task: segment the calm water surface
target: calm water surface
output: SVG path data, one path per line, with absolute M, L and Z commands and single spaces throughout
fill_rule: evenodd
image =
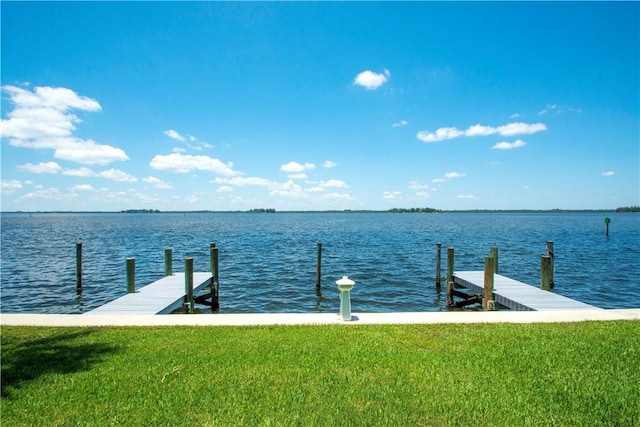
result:
M 126 294 L 125 261 L 127 257 L 136 257 L 136 284 L 138 288 L 161 278 L 164 270 L 164 248 L 173 247 L 173 270 L 184 271 L 184 257 L 194 257 L 195 271 L 209 271 L 209 242 L 216 242 L 219 249 L 220 279 L 220 313 L 258 312 L 338 312 L 339 302 L 335 281 L 346 275 L 357 282 L 352 294 L 352 310 L 376 312 L 445 310 L 445 295 L 435 290 L 435 246 L 440 241 L 443 249 L 443 275 L 446 270 L 446 247 L 455 247 L 455 270 L 482 270 L 491 246 L 499 246 L 499 273 L 533 285 L 539 285 L 540 255 L 544 254 L 546 240 L 554 241 L 556 293 L 604 308 L 640 308 L 640 215 L 606 213 L 475 213 L 411 214 L 365 213 L 287 213 L 265 214 L 232 213 L 92 214 L 43 214 L 7 213 L 1 215 L 1 312 L 82 313 Z M 83 242 L 83 293 L 79 297 L 75 291 L 75 243 Z M 321 296 L 315 293 L 316 242 L 323 243 Z M 605 236 L 604 216 L 611 217 L 609 238 Z

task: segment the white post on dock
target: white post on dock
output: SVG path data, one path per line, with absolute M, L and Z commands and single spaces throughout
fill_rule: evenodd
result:
M 343 276 L 340 280 L 336 281 L 336 284 L 341 293 L 340 298 L 340 316 L 343 321 L 352 321 L 350 298 L 350 290 L 354 287 L 355 283 L 354 281 L 350 280 L 347 276 Z

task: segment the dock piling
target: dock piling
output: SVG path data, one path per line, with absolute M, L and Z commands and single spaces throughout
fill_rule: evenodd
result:
M 126 277 L 127 289 L 127 293 L 135 293 L 135 258 L 126 258 Z
M 450 246 L 447 250 L 447 269 L 446 282 L 447 304 L 448 307 L 452 306 L 454 302 L 453 299 L 453 293 L 455 285 L 453 276 L 454 272 L 454 248 Z
M 493 272 L 496 274 L 498 274 L 498 248 L 497 246 L 493 246 L 492 248 L 491 246 L 491 253 L 490 251 L 491 257 L 495 258 L 494 259 L 494 267 Z
M 316 274 L 316 290 L 319 290 L 321 287 L 321 261 L 322 247 L 322 243 L 318 241 L 317 246 L 317 253 Z
M 185 257 L 185 295 L 186 300 L 185 303 L 185 307 L 189 313 L 193 313 L 194 309 L 193 283 L 193 257 Z
M 551 241 L 547 241 L 546 244 L 546 256 L 550 256 L 551 260 L 550 273 L 550 281 L 549 283 L 550 289 L 553 289 L 555 285 L 554 282 L 554 269 L 555 259 L 553 242 Z
M 165 264 L 164 275 L 166 276 L 170 276 L 173 274 L 172 269 L 172 248 L 167 247 L 169 248 L 165 248 L 164 259 Z
M 551 287 L 552 275 L 552 257 L 544 254 L 541 258 L 541 276 L 540 282 L 541 280 L 540 289 L 549 291 Z
M 494 285 L 495 263 L 496 258 L 491 256 L 485 257 L 484 280 L 483 310 L 487 311 L 496 309 L 495 308 L 493 293 Z
M 436 289 L 440 289 L 441 287 L 441 243 L 436 243 L 436 278 L 435 283 Z
M 211 272 L 212 276 L 211 291 L 211 310 L 214 311 L 219 309 L 219 272 L 218 253 L 218 249 L 215 243 L 212 243 L 210 247 Z
M 82 242 L 77 242 L 76 245 L 76 293 L 82 293 Z

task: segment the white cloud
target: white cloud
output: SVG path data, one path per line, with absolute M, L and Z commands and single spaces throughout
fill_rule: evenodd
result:
M 422 199 L 430 198 L 429 197 L 429 193 L 425 191 L 419 191 L 415 193 L 415 197 Z
M 321 192 L 326 191 L 325 188 L 319 186 L 315 186 L 310 188 L 306 191 L 313 192 Z
M 447 180 L 443 178 L 434 178 L 432 181 L 432 183 L 436 184 L 444 182 L 448 181 Z
M 348 186 L 344 181 L 340 180 L 332 179 L 327 180 L 329 181 L 321 181 L 317 184 L 321 187 L 326 188 L 330 187 L 333 188 L 348 188 Z
M 463 136 L 471 137 L 476 136 L 487 136 L 497 134 L 504 136 L 511 136 L 523 134 L 531 134 L 546 130 L 546 126 L 542 123 L 535 123 L 531 124 L 520 122 L 513 122 L 498 127 L 486 126 L 478 124 L 471 126 L 465 130 L 461 130 L 454 127 L 445 127 L 437 129 L 435 132 L 421 131 L 417 132 L 417 138 L 424 142 L 436 142 L 444 140 L 451 139 Z
M 444 174 L 444 178 L 448 179 L 452 179 L 466 176 L 466 174 L 457 172 L 453 171 L 455 172 L 448 172 Z
M 82 167 L 78 169 L 67 169 L 62 172 L 62 174 L 67 176 L 84 177 L 91 177 L 96 176 L 96 173 L 92 170 L 86 167 Z
M 20 189 L 23 187 L 20 181 L 16 180 L 0 180 L 0 188 L 2 193 L 5 194 L 11 194 Z
M 143 182 L 149 183 L 160 189 L 172 189 L 173 187 L 169 184 L 158 178 L 151 176 L 142 179 Z
M 248 185 L 266 187 L 276 187 L 278 184 L 274 181 L 267 179 L 259 177 L 245 177 L 237 176 L 230 178 L 216 178 L 213 182 L 224 184 L 228 184 L 238 186 L 243 186 Z
M 218 192 L 230 192 L 234 191 L 233 187 L 229 186 L 221 186 L 215 191 Z
M 390 76 L 389 70 L 385 69 L 383 73 L 375 73 L 369 70 L 364 71 L 358 74 L 355 78 L 353 84 L 361 86 L 368 90 L 373 90 L 377 89 L 386 82 L 387 82 Z
M 63 193 L 57 188 L 38 188 L 36 191 L 28 193 L 21 197 L 20 199 L 43 199 L 65 201 L 72 200 L 78 198 L 79 196 L 78 194 L 73 192 Z
M 430 187 L 426 184 L 425 184 L 415 181 L 410 181 L 408 184 L 408 188 L 411 189 L 427 189 Z
M 71 188 L 72 191 L 86 191 L 93 192 L 98 191 L 91 186 L 92 185 L 86 184 L 80 184 L 72 187 Z
M 0 133 L 3 138 L 10 138 L 9 143 L 14 146 L 35 149 L 53 149 L 55 158 L 86 164 L 106 164 L 129 159 L 123 150 L 109 145 L 99 144 L 92 140 L 86 140 L 72 136 L 77 124 L 83 121 L 77 116 L 68 111 L 72 109 L 93 112 L 102 110 L 99 103 L 93 99 L 78 95 L 72 90 L 65 88 L 37 87 L 32 91 L 13 86 L 2 86 L 2 90 L 8 93 L 14 109 L 7 114 L 8 119 L 0 121 Z
M 616 175 L 614 171 L 605 171 L 607 172 L 602 172 L 601 175 L 604 176 L 608 177 Z
M 457 196 L 458 199 L 470 199 L 477 200 L 477 197 L 473 195 L 466 194 L 462 194 Z
M 96 174 L 97 177 L 101 177 L 107 179 L 118 182 L 137 182 L 137 178 L 134 177 L 120 170 L 116 169 L 108 169 L 110 170 L 103 171 Z
M 168 155 L 156 155 L 149 163 L 153 169 L 176 173 L 187 173 L 193 170 L 198 170 L 211 172 L 225 176 L 234 176 L 240 173 L 233 170 L 233 163 L 230 162 L 226 164 L 218 159 L 203 155 L 184 155 L 180 153 L 173 153 Z
M 292 174 L 288 175 L 288 178 L 293 179 L 307 179 L 307 175 L 304 173 L 299 173 L 295 174 Z
M 402 127 L 407 125 L 409 123 L 405 120 L 401 120 L 401 121 L 393 123 L 392 126 L 393 127 Z
M 170 129 L 163 132 L 163 133 L 169 137 L 175 140 L 182 141 L 180 142 L 185 142 L 186 140 L 186 138 L 178 133 L 178 132 L 172 129 Z
M 54 174 L 58 173 L 62 171 L 62 167 L 55 162 L 40 162 L 42 163 L 34 164 L 28 163 L 21 165 L 17 165 L 17 169 L 32 173 L 41 174 Z
M 329 160 L 327 160 L 323 162 L 322 166 L 325 168 L 333 168 L 337 166 L 337 163 L 334 162 Z
M 508 117 L 512 118 L 516 118 L 520 117 L 520 114 L 519 113 L 516 113 L 512 114 Z
M 281 171 L 292 173 L 299 173 L 303 172 L 307 170 L 311 170 L 315 169 L 315 165 L 314 164 L 305 162 L 304 165 L 300 164 L 296 162 L 292 161 L 292 162 L 285 164 L 281 165 L 280 168 Z
M 507 150 L 510 149 L 523 147 L 527 145 L 527 143 L 520 139 L 519 139 L 512 143 L 506 142 L 500 142 L 494 145 L 492 148 L 493 149 Z
M 383 198 L 386 199 L 395 199 L 401 196 L 402 193 L 399 191 L 384 191 L 383 194 Z

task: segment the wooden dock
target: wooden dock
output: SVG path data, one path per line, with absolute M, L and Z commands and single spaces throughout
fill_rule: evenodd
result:
M 578 310 L 591 309 L 600 309 L 600 308 L 565 297 L 552 292 L 543 290 L 519 281 L 497 274 L 495 273 L 493 293 L 495 302 L 513 310 L 522 311 Z M 484 271 L 460 271 L 454 273 L 453 277 L 456 284 L 466 288 L 475 293 L 483 294 L 484 290 Z
M 178 272 L 154 282 L 141 288 L 134 293 L 129 293 L 117 299 L 88 312 L 84 315 L 99 314 L 167 314 L 182 306 L 185 301 L 185 276 L 183 272 Z M 208 272 L 193 272 L 194 293 L 199 291 L 212 284 L 212 275 Z

